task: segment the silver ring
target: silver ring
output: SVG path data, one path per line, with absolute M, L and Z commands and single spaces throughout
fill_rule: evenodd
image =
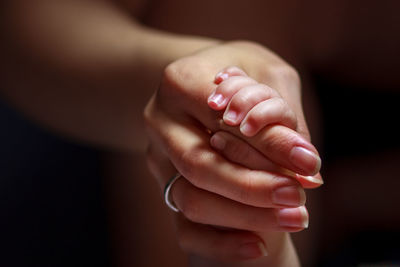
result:
M 167 183 L 164 189 L 164 199 L 166 204 L 169 208 L 175 212 L 179 212 L 179 209 L 178 209 L 170 198 L 169 194 L 173 184 L 175 183 L 177 179 L 181 177 L 181 175 L 182 174 L 178 173 L 172 177 Z

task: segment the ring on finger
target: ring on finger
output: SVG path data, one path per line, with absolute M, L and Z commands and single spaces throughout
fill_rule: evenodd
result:
M 179 173 L 177 173 L 168 181 L 164 189 L 164 199 L 166 204 L 169 208 L 175 212 L 179 212 L 179 210 L 173 202 L 170 196 L 170 192 L 173 185 L 181 176 L 181 174 Z

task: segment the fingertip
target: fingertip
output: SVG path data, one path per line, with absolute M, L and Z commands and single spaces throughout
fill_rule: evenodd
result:
M 310 189 L 318 188 L 324 184 L 324 182 L 320 173 L 317 174 L 313 176 L 306 176 L 295 173 L 294 172 L 287 169 L 283 169 L 283 168 L 278 171 L 288 176 L 294 178 L 298 181 L 299 181 L 303 188 Z
M 215 110 L 220 110 L 226 107 L 227 101 L 226 97 L 225 97 L 221 94 L 214 92 L 209 96 L 209 97 L 207 101 L 209 107 Z
M 220 134 L 216 133 L 210 138 L 210 142 L 211 146 L 212 147 L 218 150 L 222 150 L 224 149 L 226 145 L 226 141 Z
M 311 176 L 305 176 L 297 174 L 296 175 L 296 179 L 301 183 L 304 188 L 312 189 L 317 188 L 323 185 L 324 183 L 324 182 L 319 172 L 317 175 Z
M 226 68 L 225 68 L 216 75 L 214 81 L 215 84 L 219 84 L 224 81 L 230 77 L 235 76 L 248 76 L 247 73 L 240 68 L 236 66 L 230 66 Z
M 309 217 L 308 212 L 305 206 L 299 206 L 301 207 L 293 208 L 286 208 L 278 209 L 276 210 L 276 214 L 278 222 L 278 225 L 284 229 L 291 229 L 294 231 L 308 228 L 309 222 Z
M 293 165 L 301 170 L 301 174 L 304 175 L 314 175 L 318 173 L 321 167 L 321 159 L 317 153 L 316 151 L 312 151 L 311 149 L 300 146 L 294 146 L 291 150 L 289 155 L 289 159 Z
M 240 126 L 240 131 L 243 135 L 247 137 L 251 137 L 255 135 L 257 132 L 255 128 L 251 124 L 246 121 L 244 123 L 243 121 L 241 125 Z
M 225 80 L 229 78 L 229 74 L 224 72 L 219 72 L 216 76 L 214 80 L 214 83 L 218 85 L 219 84 Z
M 265 244 L 263 240 L 257 235 L 253 233 L 248 232 L 250 233 L 242 232 L 244 233 L 236 233 L 240 236 L 241 242 L 237 250 L 237 254 L 242 260 L 246 260 L 259 258 L 264 256 L 268 256 L 268 252 Z
M 228 108 L 225 112 L 223 116 L 223 121 L 224 119 L 225 124 L 232 126 L 234 126 L 238 125 L 239 122 L 240 124 L 240 117 L 241 117 L 239 113 L 234 110 Z
M 240 246 L 237 252 L 239 257 L 240 257 L 244 260 L 254 259 L 259 258 L 263 256 L 267 256 L 268 254 L 263 243 L 262 242 L 258 242 L 256 243 L 252 243 L 244 244 Z

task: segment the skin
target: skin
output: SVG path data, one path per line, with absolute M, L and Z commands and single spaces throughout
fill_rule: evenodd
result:
M 13 29 L 9 32 L 2 32 L 6 37 L 2 47 L 4 54 L 2 77 L 5 85 L 1 92 L 8 100 L 31 117 L 49 127 L 65 134 L 103 146 L 132 151 L 143 150 L 145 133 L 136 131 L 142 120 L 140 113 L 146 101 L 156 87 L 166 65 L 182 57 L 216 44 L 216 40 L 148 33 L 131 20 L 129 15 L 105 2 L 95 4 L 102 15 L 98 20 L 92 11 L 87 13 L 88 20 L 77 21 L 75 16 L 67 15 L 77 8 L 87 10 L 95 7 L 88 1 L 11 1 L 5 4 L 11 9 L 2 17 L 2 25 L 12 25 Z M 259 1 L 246 10 L 235 1 L 228 5 L 211 2 L 163 1 L 146 13 L 141 2 L 125 1 L 119 5 L 143 21 L 149 26 L 179 33 L 221 37 L 225 39 L 247 38 L 268 46 L 288 60 L 300 70 L 303 80 L 307 84 L 307 70 L 312 68 L 334 73 L 338 79 L 346 79 L 361 84 L 380 85 L 384 83 L 386 88 L 395 88 L 399 76 L 389 74 L 397 62 L 384 60 L 395 56 L 399 41 L 398 35 L 391 36 L 390 25 L 382 21 L 370 19 L 370 14 L 361 17 L 361 21 L 357 22 L 358 17 L 353 16 L 358 9 L 358 4 L 346 5 L 346 12 L 342 12 L 345 3 L 334 1 L 321 3 L 317 1 L 291 3 L 298 8 L 288 9 L 286 3 Z M 49 17 L 46 11 L 49 7 L 56 14 L 62 14 L 78 31 L 65 31 L 62 24 L 58 29 L 51 27 L 39 27 L 41 21 L 51 22 L 44 25 L 57 25 L 58 17 Z M 397 9 L 382 5 L 366 9 L 375 14 L 389 14 Z M 96 38 L 86 34 L 93 24 L 101 23 L 107 31 L 97 32 Z M 383 39 L 391 38 L 391 42 L 370 42 L 371 30 L 383 34 Z M 157 61 L 149 63 L 145 60 L 157 50 L 159 45 L 166 54 L 158 54 Z M 23 62 L 25 79 L 19 79 L 20 62 Z M 370 47 L 375 51 L 382 51 L 383 57 L 371 56 Z M 57 106 L 61 113 L 55 114 L 47 112 L 52 106 Z M 123 36 L 128 40 L 115 42 L 111 36 Z M 133 84 L 145 89 L 139 92 L 130 90 Z M 260 34 L 259 27 L 261 21 L 256 18 L 262 18 L 263 30 L 269 34 Z M 42 90 L 41 101 L 30 101 L 37 98 L 37 90 Z M 86 90 L 78 90 L 78 83 L 84 83 Z M 132 55 L 139 44 L 141 54 Z M 352 47 L 365 47 L 365 49 L 352 49 L 349 44 L 359 44 Z M 67 41 L 80 39 L 78 46 Z M 350 56 L 361 60 L 346 61 Z M 138 33 L 142 38 L 130 38 Z M 386 66 L 376 69 L 367 66 Z M 217 16 L 222 9 L 225 16 Z M 371 6 L 373 1 L 361 4 Z M 368 65 L 361 59 L 368 58 Z M 258 73 L 251 73 L 255 77 L 259 78 Z M 389 30 L 380 31 L 381 26 Z M 263 13 L 255 16 L 254 11 Z M 268 84 L 272 82 L 259 79 Z M 201 26 L 193 25 L 197 21 Z M 136 66 L 148 66 L 143 69 Z M 74 103 L 73 109 L 68 103 Z M 306 97 L 307 102 L 313 98 Z M 84 53 L 76 52 L 84 49 Z M 51 82 L 47 78 L 51 74 Z M 236 159 L 238 163 L 244 159 Z M 185 10 L 184 14 L 178 10 Z
M 224 45 L 203 50 L 191 56 L 176 61 L 166 69 L 164 78 L 159 90 L 148 104 L 145 113 L 150 138 L 155 146 L 151 146 L 149 152 L 150 168 L 158 179 L 161 187 L 165 185 L 168 179 L 178 170 L 189 182 L 181 179 L 176 182 L 172 191 L 173 200 L 186 218 L 191 221 L 261 232 L 269 232 L 273 223 L 273 219 L 262 219 L 262 228 L 257 228 L 254 224 L 253 216 L 243 216 L 247 220 L 241 224 L 231 225 L 242 221 L 240 214 L 234 215 L 234 211 L 239 207 L 238 202 L 250 206 L 263 208 L 278 207 L 271 202 L 269 190 L 283 186 L 290 186 L 294 188 L 299 184 L 294 180 L 266 172 L 252 171 L 234 164 L 227 162 L 218 154 L 208 146 L 209 135 L 204 129 L 216 130 L 219 124 L 206 104 L 207 98 L 215 86 L 212 81 L 215 73 L 228 63 L 225 58 L 231 63 L 235 60 L 240 63 L 240 58 L 251 58 L 256 55 L 260 59 L 260 54 L 265 56 L 264 63 L 283 62 L 273 54 L 254 44 L 241 42 Z M 288 136 L 294 134 L 293 138 L 284 138 L 288 147 L 294 146 L 298 142 L 306 145 L 304 137 L 290 129 L 284 127 Z M 257 264 L 283 264 L 280 254 L 272 248 L 272 254 Z M 277 126 L 263 131 L 258 140 L 274 136 L 281 136 L 284 131 Z M 211 245 L 207 251 L 198 249 L 194 252 L 204 256 L 212 257 L 217 246 Z M 277 240 L 277 247 L 289 240 L 281 233 L 281 238 Z M 223 51 L 228 51 L 235 48 L 235 52 L 229 57 L 221 57 Z M 296 227 L 283 229 L 287 231 L 296 231 L 303 227 L 303 221 Z M 232 219 L 221 221 L 218 215 L 222 212 Z M 260 210 L 260 218 L 269 213 L 268 209 Z M 199 128 L 198 123 L 193 123 L 193 117 L 204 126 Z M 165 166 L 158 168 L 160 161 L 166 161 Z M 296 216 L 301 220 L 302 214 L 299 209 Z M 287 80 L 288 84 L 296 84 L 295 80 Z M 202 193 L 202 189 L 218 195 Z M 183 107 L 175 105 L 174 102 L 184 103 Z M 173 164 L 166 168 L 170 159 Z M 168 176 L 166 169 L 172 169 Z M 236 191 L 241 187 L 246 191 Z M 268 233 L 264 238 L 268 242 Z M 218 59 L 210 62 L 209 58 Z M 230 210 L 228 206 L 237 207 Z M 228 201 L 220 196 L 231 199 Z M 248 176 L 248 180 L 241 178 Z M 209 204 L 203 205 L 207 200 Z M 295 259 L 292 264 L 297 264 Z M 215 212 L 209 208 L 215 208 Z M 267 148 L 264 152 L 269 153 Z M 280 143 L 279 148 L 284 144 Z
M 106 1 L 94 3 L 90 1 L 42 1 L 29 2 L 21 1 L 6 2 L 8 14 L 3 17 L 3 25 L 11 25 L 2 32 L 6 37 L 4 47 L 7 67 L 3 73 L 6 86 L 1 89 L 4 97 L 35 120 L 55 130 L 74 137 L 113 148 L 133 151 L 142 149 L 142 137 L 146 134 L 137 131 L 141 124 L 141 110 L 156 82 L 163 76 L 162 93 L 169 90 L 167 84 L 180 76 L 173 75 L 174 68 L 187 63 L 195 65 L 213 61 L 211 68 L 205 65 L 199 69 L 205 76 L 199 80 L 187 79 L 191 83 L 208 81 L 207 77 L 213 77 L 218 69 L 242 62 L 247 72 L 262 80 L 273 82 L 270 73 L 276 69 L 285 76 L 289 75 L 292 79 L 280 79 L 279 75 L 274 75 L 277 83 L 299 84 L 296 72 L 278 57 L 261 46 L 250 42 L 240 42 L 220 45 L 217 41 L 203 38 L 178 36 L 156 32 L 142 27 L 131 20 L 117 7 Z M 238 179 L 233 180 L 227 175 L 239 167 L 225 160 L 226 169 L 214 167 L 213 172 L 233 190 L 222 189 L 210 179 L 202 183 L 205 190 L 231 199 L 227 205 L 235 207 L 237 200 L 250 207 L 242 207 L 261 219 L 270 216 L 270 223 L 266 225 L 245 221 L 240 225 L 232 225 L 249 230 L 277 230 L 272 211 L 265 213 L 249 206 L 271 208 L 270 194 L 262 194 L 278 186 L 299 186 L 299 182 L 284 176 L 279 178 L 269 173 L 241 168 L 241 173 L 260 184 L 246 193 L 246 185 Z M 296 254 L 287 235 L 271 233 L 263 238 L 272 244 L 269 248 L 270 256 L 256 265 L 268 263 L 276 265 L 291 263 L 297 264 Z M 206 120 L 211 129 L 219 129 L 215 117 L 202 117 L 201 107 L 186 109 L 190 101 L 184 101 L 173 120 L 172 124 L 177 130 L 185 110 L 200 115 L 199 120 Z M 282 85 L 282 94 L 293 95 L 292 105 L 302 116 L 298 89 L 290 92 Z M 187 166 L 197 158 L 189 154 L 195 151 L 182 146 L 188 157 L 182 161 L 175 157 L 175 164 L 189 170 Z M 232 245 L 227 236 L 230 247 L 223 247 L 216 257 L 220 260 L 239 260 L 226 252 Z M 210 224 L 216 224 L 214 215 L 192 213 L 194 217 L 188 216 L 193 222 L 204 216 Z M 283 230 L 297 231 L 303 228 L 304 213 L 294 211 L 295 220 L 301 220 L 301 227 L 279 228 Z M 198 93 L 204 97 L 204 101 L 197 101 L 206 107 L 207 91 L 199 90 L 183 97 L 195 98 Z M 293 141 L 315 150 L 302 135 L 292 132 L 296 137 Z M 208 246 L 188 250 L 207 257 L 211 256 Z M 159 143 L 169 135 L 155 137 L 150 134 L 157 150 L 166 148 Z M 199 138 L 199 128 L 190 121 L 185 125 L 194 130 L 191 134 L 194 138 Z M 168 110 L 155 117 L 146 115 L 147 124 L 151 125 L 150 118 L 157 119 L 170 115 Z M 23 62 L 25 79 L 18 79 L 19 62 Z M 236 242 L 248 242 L 249 234 L 237 239 L 239 233 L 233 232 Z M 182 93 L 186 86 L 170 91 L 166 101 L 175 93 Z M 88 14 L 80 20 L 75 20 L 75 10 Z M 194 182 L 196 177 L 186 171 L 182 171 L 187 178 Z M 164 187 L 169 169 L 162 169 Z M 260 72 L 258 65 L 270 65 L 270 69 Z M 255 64 L 250 63 L 260 56 L 262 52 L 264 59 Z M 236 57 L 222 56 L 222 51 L 227 51 Z M 222 158 L 216 151 L 209 150 L 210 155 Z M 94 24 L 101 27 L 101 31 L 92 31 Z M 198 202 L 203 198 L 216 198 L 199 194 Z M 248 199 L 242 197 L 253 192 L 257 193 Z M 164 123 L 159 133 L 167 129 L 168 125 Z M 201 141 L 208 146 L 209 136 Z M 203 240 L 208 243 L 213 239 L 209 236 Z M 47 112 L 56 106 L 58 112 Z M 187 136 L 183 139 L 190 142 L 194 139 Z M 131 90 L 133 85 L 144 90 Z M 207 52 L 195 54 L 200 48 Z M 188 201 L 176 201 L 178 206 Z M 188 239 L 193 245 L 198 239 Z M 114 36 L 127 38 L 122 41 Z M 153 53 L 160 53 L 158 58 Z M 210 162 L 203 162 L 211 167 Z M 258 237 L 259 242 L 266 242 Z M 198 169 L 201 165 L 193 165 Z M 197 155 L 205 152 L 200 150 Z M 170 143 L 169 148 L 175 147 Z

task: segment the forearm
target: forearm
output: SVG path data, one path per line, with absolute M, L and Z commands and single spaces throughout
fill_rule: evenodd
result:
M 144 135 L 142 131 L 142 111 L 146 102 L 159 83 L 164 67 L 171 62 L 195 51 L 214 44 L 215 40 L 180 36 L 155 31 L 143 27 L 118 8 L 106 1 L 70 1 L 39 0 L 35 1 L 8 1 L 2 21 L 2 40 L 8 40 L 2 44 L 2 79 L 5 83 L 1 87 L 2 93 L 7 100 L 34 119 L 51 128 L 78 138 L 112 147 L 127 149 L 144 148 Z

